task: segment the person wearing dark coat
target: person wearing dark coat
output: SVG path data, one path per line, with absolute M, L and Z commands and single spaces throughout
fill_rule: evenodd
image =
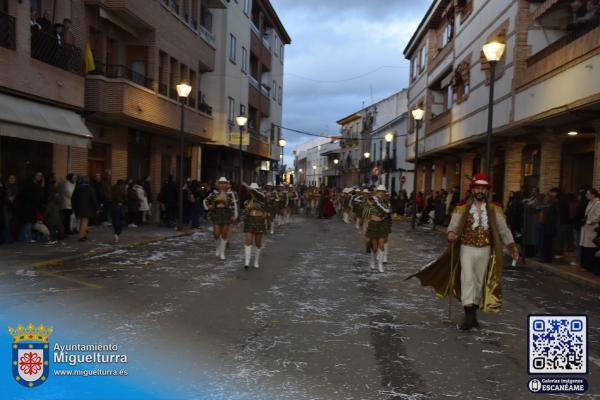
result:
M 10 175 L 4 188 L 4 198 L 3 207 L 1 211 L 3 214 L 4 223 L 3 240 L 6 243 L 12 243 L 15 239 L 16 235 L 15 235 L 17 226 L 16 207 L 16 200 L 18 192 L 18 189 L 15 175 Z
M 161 204 L 161 209 L 164 223 L 169 226 L 173 224 L 176 220 L 176 215 L 178 207 L 178 188 L 173 179 L 170 175 L 166 182 L 163 186 L 158 196 L 158 200 Z
M 98 200 L 94 191 L 90 185 L 89 177 L 85 176 L 81 176 L 76 186 L 71 199 L 72 207 L 76 217 L 80 219 L 79 236 L 79 241 L 87 241 L 87 231 L 89 220 L 95 218 L 98 208 Z
M 124 223 L 124 212 L 123 210 L 127 203 L 127 191 L 124 180 L 119 179 L 115 185 L 113 185 L 112 190 L 111 197 L 112 199 L 111 218 L 114 231 L 114 235 L 115 243 L 118 242 L 120 235 L 121 235 Z
M 554 240 L 558 232 L 559 217 L 558 200 L 559 188 L 554 188 L 549 191 L 547 202 L 542 208 L 541 213 L 542 211 L 543 229 L 542 227 L 543 236 L 541 256 L 543 262 L 551 263 L 553 259 L 553 246 Z
M 20 194 L 18 194 L 16 202 L 18 218 L 21 228 L 21 240 L 31 242 L 32 240 L 32 227 L 36 220 L 36 215 L 45 212 L 45 195 L 43 185 L 43 176 L 41 172 L 37 172 L 32 179 L 24 187 Z

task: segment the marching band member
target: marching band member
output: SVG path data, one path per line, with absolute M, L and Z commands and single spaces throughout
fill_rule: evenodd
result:
M 244 236 L 244 268 L 248 269 L 250 265 L 252 246 L 255 245 L 255 251 L 254 268 L 259 268 L 259 260 L 262 247 L 262 237 L 266 231 L 267 203 L 265 194 L 260 191 L 257 184 L 253 183 L 249 186 L 245 183 L 241 184 L 248 189 L 250 197 L 245 206 Z
M 276 194 L 277 196 L 275 219 L 277 226 L 281 226 L 284 222 L 284 211 L 287 206 L 287 191 L 284 190 L 284 184 L 280 183 L 277 188 Z
M 267 214 L 266 218 L 267 230 L 269 230 L 270 234 L 274 234 L 274 220 L 276 209 L 277 197 L 277 193 L 273 189 L 274 186 L 272 182 L 268 182 L 265 186 L 266 210 Z
M 386 187 L 380 184 L 375 190 L 375 195 L 366 203 L 365 222 L 367 226 L 366 231 L 366 237 L 370 240 L 371 256 L 371 260 L 370 265 L 371 269 L 375 269 L 375 261 L 376 259 L 379 272 L 384 272 L 383 262 L 384 258 L 384 244 L 389 234 L 389 228 L 386 219 L 391 213 L 391 207 L 389 203 L 386 199 Z
M 240 206 L 238 197 L 236 192 L 232 190 L 232 187 L 231 182 L 227 182 L 227 192 L 228 196 L 231 196 L 234 201 L 234 213 L 233 222 L 237 222 L 239 218 Z M 233 229 L 229 228 L 226 240 L 226 248 L 230 247 L 229 246 L 229 242 L 233 233 Z
M 224 177 L 221 177 L 217 182 L 218 190 L 207 197 L 204 201 L 204 208 L 209 211 L 210 217 L 213 224 L 213 233 L 214 237 L 217 242 L 215 256 L 225 261 L 225 250 L 227 243 L 230 226 L 234 219 L 236 206 L 234 198 L 227 193 L 229 181 Z
M 289 222 L 290 218 L 297 213 L 297 209 L 298 205 L 299 195 L 293 185 L 289 185 L 288 192 L 288 211 L 286 216 L 287 220 L 286 222 Z

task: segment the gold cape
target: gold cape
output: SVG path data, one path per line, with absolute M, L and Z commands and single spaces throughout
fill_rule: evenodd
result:
M 429 286 L 433 287 L 438 297 L 443 298 L 451 294 L 460 301 L 461 297 L 461 267 L 460 260 L 461 232 L 455 232 L 460 239 L 450 244 L 441 256 L 427 265 L 420 271 L 410 276 L 406 280 L 416 277 L 420 280 L 422 286 Z M 492 249 L 484 282 L 483 296 L 478 308 L 487 312 L 496 312 L 500 311 L 502 303 L 503 246 L 499 231 L 496 217 L 498 212 L 503 213 L 502 209 L 498 204 L 486 204 L 489 217 L 489 224 L 492 235 Z M 456 212 L 461 213 L 459 225 L 461 231 L 466 222 L 467 213 L 471 206 L 472 200 L 462 205 L 457 206 Z M 454 262 L 451 267 L 451 258 Z M 451 270 L 453 275 L 451 280 Z

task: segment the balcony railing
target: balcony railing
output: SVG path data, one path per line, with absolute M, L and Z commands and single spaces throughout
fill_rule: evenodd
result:
M 198 98 L 198 107 L 197 109 L 202 112 L 209 115 L 212 115 L 212 107 L 206 103 L 205 96 L 202 92 L 203 91 L 199 91 L 197 92 Z
M 191 20 L 191 25 L 194 30 L 197 30 L 198 28 L 198 23 L 196 19 L 192 17 Z
M 208 29 L 201 25 L 200 26 L 199 34 L 201 38 L 211 45 L 211 46 L 216 47 L 216 40 L 214 36 Z
M 96 68 L 94 72 L 96 74 L 102 75 L 108 78 L 118 78 L 125 79 L 137 84 L 145 87 L 149 89 L 153 89 L 153 80 L 150 78 L 133 70 L 127 66 L 115 64 L 106 64 L 96 61 L 95 64 Z
M 187 101 L 187 105 L 190 107 L 195 109 L 196 107 L 196 99 L 193 97 L 188 97 Z
M 255 25 L 253 21 L 250 21 L 250 25 L 251 29 L 256 35 L 260 37 L 260 32 L 259 28 Z
M 270 51 L 271 51 L 271 45 L 268 39 L 266 38 L 268 37 L 263 37 L 262 40 L 263 45 Z
M 82 50 L 76 46 L 63 44 L 55 37 L 37 29 L 33 29 L 31 36 L 31 57 L 54 66 L 71 72 L 76 74 L 83 75 L 83 61 Z
M 248 77 L 249 83 L 257 89 L 259 89 L 259 85 L 258 80 L 251 75 L 248 75 Z
M 0 47 L 8 48 L 14 50 L 16 49 L 15 30 L 15 19 L 14 17 L 0 11 Z
M 178 94 L 176 88 L 173 87 L 169 89 L 169 97 L 174 100 L 177 101 L 178 101 Z
M 165 96 L 168 96 L 168 88 L 167 84 L 163 83 L 159 83 L 158 86 L 158 93 Z

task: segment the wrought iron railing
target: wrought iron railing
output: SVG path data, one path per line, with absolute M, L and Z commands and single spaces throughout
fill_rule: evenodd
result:
M 200 102 L 198 105 L 198 110 L 209 115 L 212 115 L 212 107 L 209 105 L 205 103 Z
M 0 46 L 14 50 L 16 48 L 15 25 L 15 18 L 12 16 L 2 12 L 0 12 Z
M 81 49 L 73 45 L 64 44 L 56 37 L 34 28 L 31 32 L 31 57 L 43 62 L 79 75 L 83 75 L 83 55 Z
M 153 79 L 135 71 L 128 67 L 123 65 L 113 64 L 105 64 L 96 60 L 95 65 L 96 69 L 93 73 L 105 76 L 109 78 L 120 78 L 125 79 L 150 89 L 152 89 Z

